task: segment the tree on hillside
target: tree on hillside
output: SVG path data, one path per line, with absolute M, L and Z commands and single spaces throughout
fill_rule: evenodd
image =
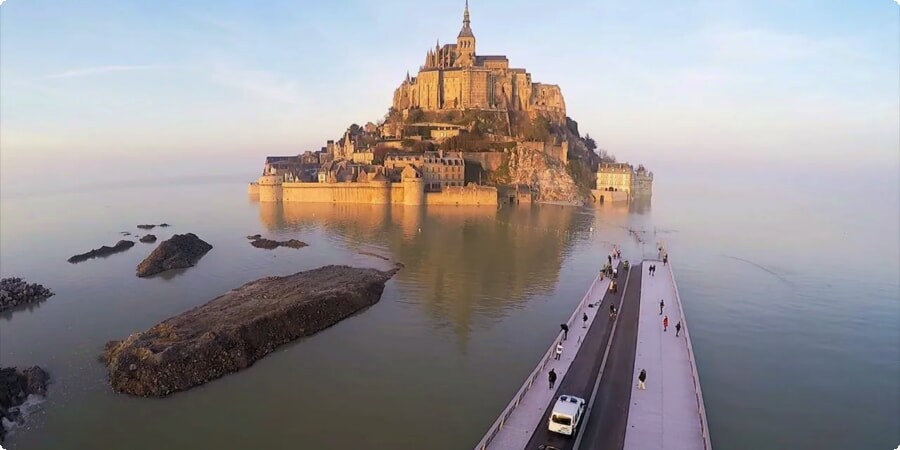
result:
M 382 164 L 388 152 L 392 150 L 392 148 L 384 144 L 379 144 L 374 147 L 373 152 L 373 159 L 375 164 Z
M 525 126 L 525 139 L 532 141 L 537 141 L 548 142 L 550 138 L 552 127 L 550 122 L 545 116 L 539 116 Z
M 408 123 L 414 123 L 421 122 L 425 116 L 423 110 L 416 108 L 414 109 L 410 109 L 408 113 Z
M 434 151 L 435 147 L 433 143 L 429 141 L 416 141 L 412 146 L 412 150 L 418 153 Z
M 585 143 L 586 146 L 589 151 L 594 152 L 597 148 L 596 142 L 591 138 L 590 134 L 586 134 L 584 139 Z
M 616 161 L 616 157 L 612 154 L 607 151 L 607 150 L 601 148 L 596 150 L 596 152 L 599 156 L 602 162 L 611 163 L 617 162 Z

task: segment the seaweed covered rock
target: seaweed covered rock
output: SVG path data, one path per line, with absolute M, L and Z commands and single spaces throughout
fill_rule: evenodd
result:
M 6 432 L 5 423 L 19 424 L 24 420 L 19 408 L 25 401 L 29 395 L 46 396 L 49 374 L 38 366 L 33 366 L 21 371 L 14 367 L 0 368 L 0 443 L 5 437 Z
M 286 241 L 277 241 L 259 237 L 254 239 L 251 243 L 254 247 L 266 249 L 274 249 L 278 247 L 286 247 L 298 249 L 308 246 L 306 243 L 295 239 L 291 239 Z
M 127 240 L 120 240 L 112 247 L 104 245 L 99 248 L 91 250 L 85 253 L 72 256 L 67 261 L 71 263 L 79 263 L 93 258 L 104 257 L 117 253 L 126 251 L 135 245 L 133 241 Z
M 21 305 L 36 302 L 47 298 L 53 295 L 50 290 L 39 284 L 30 284 L 18 277 L 11 277 L 0 280 L 0 311 L 15 307 Z
M 255 280 L 222 295 L 203 305 L 168 319 L 143 332 L 133 334 L 121 341 L 107 343 L 103 356 L 107 365 L 110 383 L 114 390 L 138 396 L 151 397 L 165 396 L 206 382 L 248 367 L 283 344 L 318 332 L 379 301 L 385 285 L 397 270 L 385 271 L 344 266 L 327 266 L 282 277 L 269 277 Z
M 177 234 L 159 244 L 157 248 L 137 266 L 137 277 L 147 277 L 168 270 L 191 267 L 213 247 L 192 233 L 181 235 Z

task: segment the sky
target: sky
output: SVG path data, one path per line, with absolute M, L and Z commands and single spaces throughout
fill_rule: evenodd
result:
M 435 42 L 453 42 L 461 26 L 463 0 L 291 1 L 84 1 L 7 0 L 0 5 L 0 173 L 5 182 L 24 174 L 73 177 L 73 173 L 141 178 L 150 173 L 215 176 L 220 173 L 258 173 L 265 155 L 294 154 L 323 147 L 326 140 L 338 138 L 349 124 L 380 120 L 390 106 L 392 94 L 408 70 L 414 74 Z M 900 178 L 900 7 L 895 0 L 682 0 L 677 2 L 614 0 L 470 0 L 470 12 L 479 54 L 508 54 L 511 66 L 527 68 L 535 81 L 561 85 L 570 116 L 604 148 L 621 159 L 658 168 L 688 164 L 716 170 L 738 167 L 810 167 L 837 173 L 844 168 L 884 170 L 888 177 Z

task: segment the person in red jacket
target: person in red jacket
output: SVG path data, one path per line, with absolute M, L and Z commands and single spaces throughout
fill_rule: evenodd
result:
M 667 315 L 665 316 L 664 317 L 663 322 L 664 332 L 667 331 L 668 323 L 668 319 Z

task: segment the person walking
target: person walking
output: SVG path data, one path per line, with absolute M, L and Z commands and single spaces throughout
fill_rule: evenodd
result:
M 664 300 L 662 299 L 661 298 L 659 305 L 660 311 L 659 315 L 662 315 L 663 313 L 664 304 Z
M 667 265 L 668 257 L 667 253 L 666 253 L 663 258 L 664 265 Z
M 664 317 L 663 322 L 664 332 L 668 331 L 667 330 L 668 324 L 668 319 L 667 315 L 665 316 Z
M 680 319 L 676 324 L 675 326 L 676 332 L 676 337 L 678 337 L 681 329 L 682 327 Z
M 564 323 L 565 324 L 560 324 L 560 327 L 564 335 L 563 336 L 563 340 L 566 340 L 567 338 L 567 334 L 569 329 L 568 325 Z
M 583 322 L 583 328 L 586 328 L 586 324 L 588 320 L 588 317 L 586 313 L 583 313 L 583 318 L 582 316 Z
M 610 255 L 608 255 L 608 264 L 611 265 L 612 263 L 612 256 Z
M 552 389 L 554 388 L 555 382 L 557 378 L 557 375 L 553 368 L 551 369 L 548 375 L 549 383 L 549 388 Z
M 645 384 L 647 376 L 647 373 L 645 369 L 641 369 L 641 370 L 638 377 L 638 389 L 643 390 L 647 389 L 646 388 Z
M 562 353 L 564 348 L 561 342 L 559 342 L 556 348 L 555 358 L 556 360 L 560 360 L 561 356 Z

